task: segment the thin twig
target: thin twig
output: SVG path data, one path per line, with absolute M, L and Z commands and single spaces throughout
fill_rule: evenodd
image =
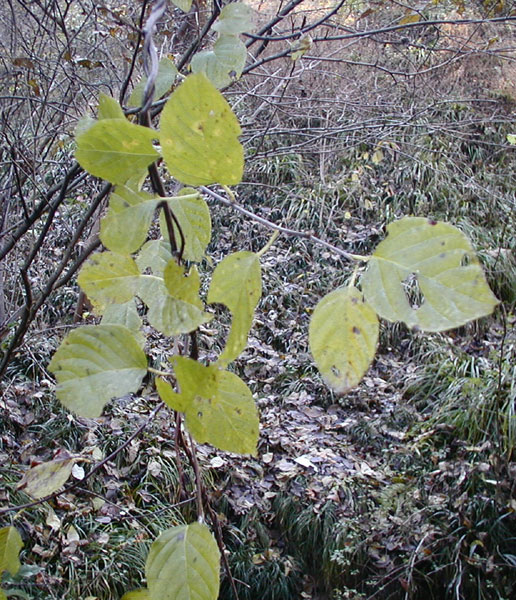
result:
M 199 522 L 204 523 L 205 518 L 204 514 L 203 499 L 203 485 L 201 472 L 198 461 L 196 451 L 195 444 L 193 439 L 190 434 L 188 435 L 191 454 L 191 464 L 194 471 L 196 490 L 196 497 L 197 513 Z
M 205 503 L 207 508 L 207 512 L 213 527 L 215 534 L 215 538 L 217 542 L 221 556 L 223 564 L 233 592 L 234 599 L 239 600 L 239 595 L 236 586 L 235 579 L 232 574 L 226 554 L 225 549 L 220 522 L 217 514 L 211 506 L 207 498 L 205 498 Z
M 350 253 L 321 239 L 309 232 L 305 232 L 283 227 L 269 220 L 259 216 L 238 204 L 226 198 L 204 186 L 199 188 L 205 193 L 223 204 L 232 208 L 259 223 L 269 228 L 289 236 L 307 239 L 330 250 L 349 261 L 361 261 L 365 262 L 369 260 L 369 257 Z
M 129 84 L 133 75 L 139 50 L 141 39 L 143 35 L 142 31 L 146 8 L 149 0 L 144 0 L 141 11 L 140 16 L 138 36 L 133 54 L 129 71 L 125 80 L 121 88 L 119 96 L 119 101 L 120 105 L 124 105 L 124 98 Z

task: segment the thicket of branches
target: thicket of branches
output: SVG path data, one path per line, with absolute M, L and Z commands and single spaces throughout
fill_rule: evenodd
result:
M 424 7 L 386 0 L 323 2 L 304 0 L 270 2 L 254 0 L 256 28 L 244 37 L 249 54 L 242 77 L 223 91 L 241 121 L 247 162 L 244 181 L 237 189 L 236 202 L 225 201 L 214 187 L 208 200 L 227 205 L 214 213 L 215 228 L 229 218 L 259 249 L 269 237 L 268 223 L 289 235 L 320 240 L 327 246 L 305 251 L 303 266 L 336 246 L 350 252 L 370 251 L 387 223 L 406 214 L 443 217 L 459 225 L 479 248 L 491 285 L 507 312 L 514 310 L 516 265 L 513 254 L 515 220 L 513 158 L 506 134 L 513 133 L 516 98 L 516 13 L 512 3 L 502 0 L 428 2 Z M 136 121 L 146 119 L 139 107 L 129 106 L 130 93 L 144 73 L 143 28 L 157 2 L 146 0 L 125 4 L 87 0 L 9 0 L 0 15 L 0 342 L 0 372 L 9 387 L 11 367 L 45 375 L 48 348 L 38 357 L 39 344 L 55 346 L 63 331 L 82 319 L 84 307 L 74 279 L 89 255 L 100 247 L 98 224 L 112 187 L 86 174 L 74 160 L 74 131 L 80 117 L 96 113 L 100 91 L 113 96 Z M 198 1 L 186 15 L 169 2 L 154 35 L 159 55 L 170 57 L 184 76 L 195 53 L 212 47 L 216 35 L 211 29 L 224 3 Z M 157 168 L 146 185 L 158 194 L 173 193 L 178 185 Z M 320 267 L 313 278 L 345 278 L 350 274 Z M 166 98 L 155 98 L 150 110 L 151 121 L 156 125 Z M 503 340 L 498 371 L 490 382 L 501 397 Z M 91 470 L 95 472 L 134 439 L 132 435 Z M 514 440 L 506 434 L 503 449 L 509 462 Z M 281 268 L 271 276 L 282 287 Z M 298 544 L 308 543 L 300 525 Z M 155 411 L 134 434 L 148 425 Z
M 264 197 L 276 193 L 274 172 L 285 163 L 306 175 L 318 192 L 353 200 L 366 188 L 372 202 L 395 200 L 398 213 L 425 212 L 426 193 L 406 171 L 411 159 L 419 182 L 468 173 L 467 183 L 457 184 L 460 202 L 500 202 L 492 182 L 507 175 L 500 169 L 507 146 L 501 137 L 490 134 L 512 124 L 514 108 L 514 15 L 508 2 L 439 2 L 421 10 L 395 2 L 342 2 L 326 6 L 300 0 L 285 3 L 255 3 L 257 28 L 247 36 L 248 60 L 242 79 L 226 91 L 243 124 L 248 174 L 242 189 Z M 151 3 L 144 1 L 134 5 L 52 0 L 30 3 L 11 0 L 1 16 L 2 73 L 1 118 L 1 234 L 0 322 L 3 350 L 1 373 L 44 306 L 46 326 L 73 310 L 74 294 L 69 285 L 81 264 L 99 244 L 93 225 L 105 203 L 109 187 L 85 175 L 73 159 L 73 131 L 79 117 L 94 110 L 100 91 L 125 101 L 142 72 L 141 56 L 142 26 Z M 187 16 L 170 4 L 158 26 L 158 51 L 173 56 L 179 69 L 186 73 L 193 53 L 212 44 L 210 29 L 222 6 L 216 2 L 211 6 L 197 4 Z M 361 173 L 349 173 L 351 151 L 386 165 L 381 178 L 367 167 L 367 158 Z M 498 165 L 488 182 L 475 175 L 476 166 L 493 160 Z M 307 48 L 302 58 L 292 62 L 291 53 L 302 42 Z M 440 159 L 445 145 L 456 147 L 451 158 Z M 59 302 L 51 301 L 66 284 L 66 296 Z M 158 116 L 163 103 L 157 100 L 151 114 Z M 450 201 L 451 193 L 443 188 L 441 201 Z M 456 112 L 456 126 L 443 116 Z

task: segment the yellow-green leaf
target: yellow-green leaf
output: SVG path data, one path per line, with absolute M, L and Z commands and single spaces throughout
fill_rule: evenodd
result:
M 18 571 L 20 567 L 19 554 L 23 544 L 20 534 L 16 528 L 8 526 L 0 529 L 0 576 L 5 571 L 9 571 L 11 575 L 15 575 Z
M 101 221 L 100 237 L 103 244 L 110 250 L 123 254 L 130 254 L 137 251 L 145 241 L 152 219 L 153 214 L 160 199 L 152 196 L 146 192 L 133 190 L 125 186 L 118 186 L 110 197 L 109 210 Z
M 167 200 L 169 205 L 180 225 L 185 241 L 183 256 L 186 260 L 201 262 L 205 255 L 205 250 L 211 239 L 211 218 L 209 209 L 207 203 L 199 194 L 192 196 L 196 191 L 191 188 L 183 188 L 177 196 Z M 168 240 L 168 234 L 162 211 L 160 215 L 160 226 L 163 237 Z M 179 248 L 181 240 L 177 226 L 174 224 L 174 231 L 176 240 Z
M 39 499 L 51 494 L 63 486 L 70 476 L 74 465 L 79 459 L 70 456 L 69 458 L 59 459 L 43 463 L 29 469 L 18 484 L 17 489 L 23 491 L 34 498 Z
M 146 561 L 145 570 L 151 600 L 216 600 L 219 592 L 220 553 L 216 542 L 206 525 L 195 522 L 189 525 L 173 527 L 163 532 L 152 544 Z
M 78 278 L 78 283 L 93 304 L 101 311 L 108 305 L 112 303 L 125 303 L 132 299 L 136 292 L 140 276 L 139 270 L 135 262 L 131 257 L 111 252 L 102 252 L 94 255 L 82 268 Z
M 255 309 L 261 297 L 261 269 L 258 255 L 252 252 L 242 251 L 228 256 L 219 263 L 214 271 L 207 298 L 208 303 L 221 303 L 228 307 L 232 314 L 233 318 L 231 329 L 225 348 L 219 359 L 219 364 L 227 364 L 236 358 L 243 350 L 247 343 L 247 337 L 252 324 Z
M 172 61 L 168 57 L 164 57 L 159 61 L 158 71 L 155 82 L 155 88 L 154 99 L 157 100 L 167 93 L 172 86 L 178 74 L 177 68 Z M 135 85 L 128 102 L 128 106 L 133 107 L 138 107 L 142 105 L 143 95 L 147 79 L 142 79 Z M 189 2 L 191 6 L 191 0 L 185 0 Z
M 311 49 L 313 42 L 312 38 L 308 35 L 305 35 L 292 45 L 291 50 L 291 60 L 295 61 L 303 56 Z
M 161 120 L 160 140 L 164 159 L 172 175 L 183 183 L 196 186 L 216 183 L 228 185 L 234 185 L 240 182 L 243 170 L 243 149 L 238 139 L 241 132 L 239 123 L 227 102 L 203 73 L 189 75 L 173 93 L 163 109 Z
M 133 333 L 122 325 L 99 325 L 81 327 L 68 334 L 54 355 L 48 368 L 57 378 L 56 394 L 59 400 L 70 410 L 81 416 L 95 418 L 100 415 L 106 403 L 113 398 L 123 396 L 137 391 L 146 372 L 147 364 L 146 358 Z
M 417 14 L 413 13 L 404 17 L 399 21 L 398 25 L 416 23 L 420 21 L 421 17 Z
M 171 260 L 167 265 L 164 272 L 164 282 L 170 296 L 193 305 L 203 310 L 203 305 L 199 297 L 200 283 L 200 278 L 196 267 L 192 267 L 187 277 L 186 275 L 183 267 L 177 264 L 176 260 Z
M 162 277 L 165 267 L 172 258 L 172 254 L 170 250 L 170 244 L 162 240 L 150 240 L 142 247 L 136 260 L 138 267 L 142 273 L 147 269 L 150 269 L 155 276 Z
M 149 322 L 155 329 L 168 336 L 174 336 L 193 331 L 202 324 L 210 320 L 212 316 L 202 310 L 202 303 L 194 304 L 174 297 L 170 295 L 162 279 L 154 276 L 142 276 L 140 281 L 138 295 L 149 308 L 147 316 Z
M 376 165 L 377 165 L 385 158 L 381 149 L 377 149 L 373 154 L 371 158 L 371 161 Z
M 192 0 L 172 0 L 174 5 L 184 12 L 187 13 L 190 9 L 192 4 Z
M 190 400 L 190 396 L 185 394 L 175 392 L 170 384 L 162 379 L 155 379 L 156 388 L 161 399 L 173 410 L 185 413 L 189 408 Z
M 498 302 L 487 284 L 482 269 L 467 238 L 456 228 L 449 224 L 418 217 L 406 217 L 387 226 L 388 237 L 380 243 L 369 261 L 367 270 L 362 280 L 362 289 L 367 300 L 380 316 L 391 321 L 404 321 L 408 326 L 427 331 L 442 331 L 460 326 L 471 320 L 490 314 Z
M 115 324 L 124 326 L 134 333 L 136 339 L 141 347 L 143 347 L 145 342 L 145 338 L 140 330 L 142 326 L 142 320 L 139 316 L 135 301 L 136 300 L 132 299 L 125 303 L 119 304 L 118 303 L 107 306 L 103 314 L 101 322 L 103 324 Z
M 102 119 L 125 119 L 124 113 L 119 103 L 113 98 L 103 93 L 100 93 L 99 98 L 98 116 L 99 120 Z
M 237 35 L 246 32 L 252 31 L 253 25 L 253 12 L 250 6 L 247 4 L 239 2 L 235 2 L 226 5 L 222 10 L 215 24 L 211 28 L 221 34 L 226 34 Z
M 192 72 L 197 73 L 201 72 L 205 74 L 212 83 L 219 89 L 227 86 L 234 81 L 240 78 L 245 65 L 247 54 L 247 50 L 243 42 L 237 37 L 233 35 L 221 35 L 214 45 L 213 50 L 208 50 L 197 53 L 193 58 L 191 64 Z
M 251 392 L 244 382 L 236 374 L 220 369 L 215 365 L 205 366 L 193 360 L 179 356 L 171 358 L 180 390 L 179 394 L 174 393 L 168 383 L 158 380 L 157 386 L 160 396 L 170 408 L 185 413 L 185 422 L 187 428 L 197 442 L 210 444 L 221 450 L 244 454 L 255 454 L 259 431 L 259 424 L 257 411 Z
M 510 144 L 515 145 L 516 145 L 516 134 L 507 134 L 507 139 Z
M 123 184 L 133 176 L 135 172 L 140 172 L 160 156 L 152 146 L 152 140 L 157 136 L 156 132 L 148 128 L 133 124 L 126 119 L 101 119 L 76 136 L 77 145 L 76 159 L 83 168 L 91 174 L 104 179 L 114 184 Z
M 309 331 L 309 339 L 310 349 L 318 368 L 327 384 L 339 394 L 343 394 L 358 384 L 374 358 L 379 332 L 379 323 L 375 312 L 367 303 L 360 292 L 354 286 L 336 290 L 328 294 L 317 304 L 311 319 Z

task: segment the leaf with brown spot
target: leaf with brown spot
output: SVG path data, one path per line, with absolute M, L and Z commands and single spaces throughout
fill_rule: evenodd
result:
M 354 286 L 336 290 L 324 297 L 317 305 L 312 316 L 309 329 L 309 337 L 310 349 L 318 368 L 328 385 L 338 393 L 343 394 L 358 384 L 374 358 L 378 338 L 379 328 L 378 320 L 374 311 L 363 299 L 362 295 Z
M 236 185 L 241 181 L 244 163 L 243 148 L 238 139 L 241 132 L 240 125 L 229 104 L 203 73 L 196 73 L 188 76 L 182 84 L 174 91 L 163 109 L 160 126 L 160 140 L 163 156 L 169 170 L 173 176 L 184 184 L 196 186 L 216 183 L 228 185 Z
M 235 374 L 221 369 L 215 365 L 205 366 L 189 358 L 178 356 L 171 359 L 181 393 L 175 393 L 169 383 L 157 379 L 157 388 L 161 398 L 171 408 L 185 413 L 185 425 L 198 443 L 208 443 L 221 450 L 243 454 L 255 454 L 259 431 L 259 423 L 257 411 L 251 392 L 244 382 Z

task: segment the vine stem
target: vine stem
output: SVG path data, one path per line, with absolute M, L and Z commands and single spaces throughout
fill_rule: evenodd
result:
M 224 568 L 228 577 L 233 594 L 235 600 L 239 600 L 239 594 L 236 585 L 236 581 L 232 574 L 226 553 L 225 545 L 223 539 L 222 530 L 219 518 L 217 514 L 211 506 L 207 498 L 206 500 L 207 512 L 212 524 Z
M 272 235 L 268 242 L 263 246 L 263 248 L 256 253 L 258 257 L 261 257 L 271 248 L 275 241 L 279 236 L 280 232 L 277 230 L 275 230 Z
M 367 262 L 371 257 L 366 256 L 350 253 L 319 238 L 309 232 L 305 232 L 292 229 L 281 226 L 252 212 L 240 205 L 234 200 L 229 199 L 204 186 L 201 186 L 202 193 L 203 192 L 224 205 L 231 207 L 255 221 L 269 228 L 289 236 L 307 239 L 330 250 L 336 254 L 349 261 L 354 261 Z M 235 197 L 232 192 L 230 196 Z
M 152 367 L 147 367 L 147 371 L 151 373 L 155 374 L 162 377 L 173 377 L 173 373 L 166 372 L 156 369 Z
M 191 453 L 190 460 L 192 466 L 194 470 L 196 489 L 196 496 L 198 520 L 201 524 L 205 522 L 205 518 L 203 502 L 203 493 L 204 489 L 203 486 L 201 473 L 197 457 L 195 444 L 191 435 L 189 434 L 188 436 Z
M 60 491 L 54 492 L 36 500 L 20 505 L 8 507 L 0 509 L 0 515 L 3 514 L 23 510 L 46 502 L 72 490 L 82 485 L 88 479 L 108 462 L 114 458 L 128 446 L 149 424 L 160 410 L 165 406 L 161 401 L 153 410 L 147 418 L 129 437 L 125 442 L 106 457 L 94 465 L 90 471 L 85 475 L 83 479 L 74 481 L 66 486 Z

